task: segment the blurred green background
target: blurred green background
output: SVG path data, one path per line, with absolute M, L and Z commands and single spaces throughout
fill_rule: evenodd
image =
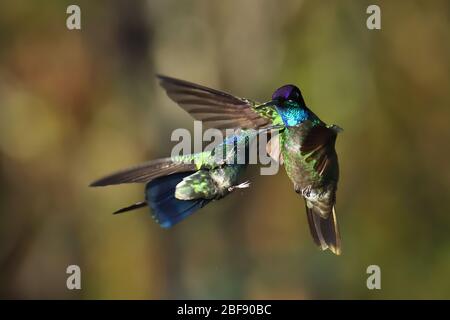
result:
M 121 299 L 200 298 L 299 299 L 332 298 L 450 298 L 450 129 L 450 5 L 448 1 L 289 1 L 261 0 L 229 1 L 76 1 L 81 8 L 82 31 L 66 29 L 66 7 L 75 1 L 50 1 L 1 1 L 0 6 L 0 298 L 6 298 Z M 169 141 L 172 129 L 193 127 L 191 118 L 167 98 L 155 79 L 155 73 L 167 74 L 261 101 L 267 100 L 274 89 L 286 83 L 295 83 L 301 88 L 308 105 L 325 121 L 345 128 L 337 142 L 341 171 L 337 208 L 343 241 L 343 256 L 318 251 L 310 238 L 302 200 L 296 195 L 283 169 L 275 176 L 259 176 L 255 167 L 247 175 L 253 183 L 250 189 L 210 205 L 171 230 L 162 230 L 145 210 L 114 217 L 110 212 L 143 198 L 142 184 L 93 189 L 87 187 L 92 180 L 115 170 L 168 154 L 175 143 Z M 66 267 L 72 263 L 82 267 L 82 291 L 66 289 Z M 382 29 L 373 31 L 366 29 L 366 7 L 371 4 L 380 4 Z M 366 289 L 366 268 L 373 263 L 381 267 L 382 290 Z

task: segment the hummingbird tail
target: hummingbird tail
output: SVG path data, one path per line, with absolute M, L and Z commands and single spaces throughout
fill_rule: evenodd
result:
M 146 198 L 149 205 L 152 210 L 152 216 L 161 227 L 165 228 L 169 228 L 181 221 L 207 204 L 211 200 L 204 199 L 182 200 L 176 198 L 175 195 L 176 186 L 186 177 L 194 173 L 193 171 L 189 172 L 177 173 L 162 177 L 157 178 L 148 183 L 146 187 Z
M 321 217 L 318 213 L 314 212 L 314 208 L 310 208 L 306 204 L 306 209 L 308 222 L 310 229 L 310 231 L 315 243 L 323 250 L 330 249 L 334 254 L 339 255 L 341 254 L 341 242 L 340 235 L 336 218 L 335 207 L 333 206 L 331 211 L 326 218 Z

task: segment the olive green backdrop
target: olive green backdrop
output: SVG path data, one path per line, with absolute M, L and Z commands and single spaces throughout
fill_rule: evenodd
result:
M 80 1 L 82 30 L 66 29 L 66 7 L 75 1 L 10 1 L 0 3 L 0 298 L 126 299 L 195 298 L 303 299 L 450 298 L 450 126 L 450 6 L 448 1 L 281 1 L 260 0 L 232 1 Z M 210 205 L 171 230 L 162 230 L 145 210 L 114 217 L 110 212 L 144 197 L 141 184 L 90 189 L 89 182 L 111 171 L 168 154 L 175 143 L 170 141 L 172 129 L 193 127 L 191 118 L 166 97 L 154 78 L 156 72 L 196 82 L 261 101 L 268 99 L 274 89 L 288 82 L 300 86 L 307 103 L 326 123 L 335 123 L 345 129 L 336 142 L 341 168 L 337 207 L 343 242 L 343 254 L 339 257 L 316 249 L 308 232 L 303 201 L 296 195 L 283 169 L 275 176 L 259 176 L 256 167 L 247 171 L 252 187 Z M 66 268 L 73 263 L 81 266 L 82 290 L 69 291 L 66 287 Z M 369 291 L 366 286 L 366 268 L 373 263 L 381 267 L 382 290 Z M 366 7 L 371 4 L 380 5 L 382 30 L 366 29 Z

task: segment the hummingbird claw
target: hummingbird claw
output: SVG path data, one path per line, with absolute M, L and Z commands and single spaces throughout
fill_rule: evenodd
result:
M 240 184 L 233 186 L 229 187 L 228 190 L 230 192 L 234 191 L 236 189 L 240 189 L 249 188 L 251 183 L 249 182 L 251 181 L 248 181 L 244 182 Z
M 241 189 L 245 188 L 249 188 L 251 183 L 249 182 L 251 181 L 247 181 L 245 182 L 244 182 L 236 186 L 236 188 L 241 188 Z

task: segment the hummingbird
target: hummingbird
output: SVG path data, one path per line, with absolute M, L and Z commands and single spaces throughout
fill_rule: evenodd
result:
M 272 95 L 271 100 L 264 103 L 259 103 L 249 99 L 237 97 L 227 93 L 190 82 L 161 75 L 157 75 L 161 86 L 165 89 L 168 96 L 195 119 L 202 121 L 205 126 L 221 129 L 234 128 L 238 127 L 244 129 L 266 128 L 272 126 L 284 126 L 280 130 L 279 139 L 271 139 L 267 145 L 267 149 L 271 156 L 284 165 L 287 174 L 294 186 L 294 191 L 304 199 L 308 224 L 313 240 L 322 251 L 328 249 L 336 255 L 341 255 L 341 241 L 335 209 L 337 187 L 339 178 L 338 158 L 335 149 L 335 143 L 337 135 L 342 129 L 335 125 L 327 125 L 307 107 L 300 90 L 297 86 L 290 84 L 278 88 Z
M 222 143 L 210 150 L 197 153 L 153 160 L 143 164 L 108 175 L 91 183 L 91 187 L 107 186 L 125 183 L 146 183 L 145 190 L 145 200 L 133 204 L 115 211 L 114 215 L 148 206 L 151 210 L 152 216 L 159 225 L 164 228 L 169 228 L 178 223 L 212 201 L 222 199 L 237 189 L 244 189 L 250 186 L 250 181 L 239 182 L 240 177 L 244 171 L 248 163 L 244 158 L 249 151 L 250 145 L 255 142 L 258 135 L 266 130 L 240 130 L 225 138 Z

